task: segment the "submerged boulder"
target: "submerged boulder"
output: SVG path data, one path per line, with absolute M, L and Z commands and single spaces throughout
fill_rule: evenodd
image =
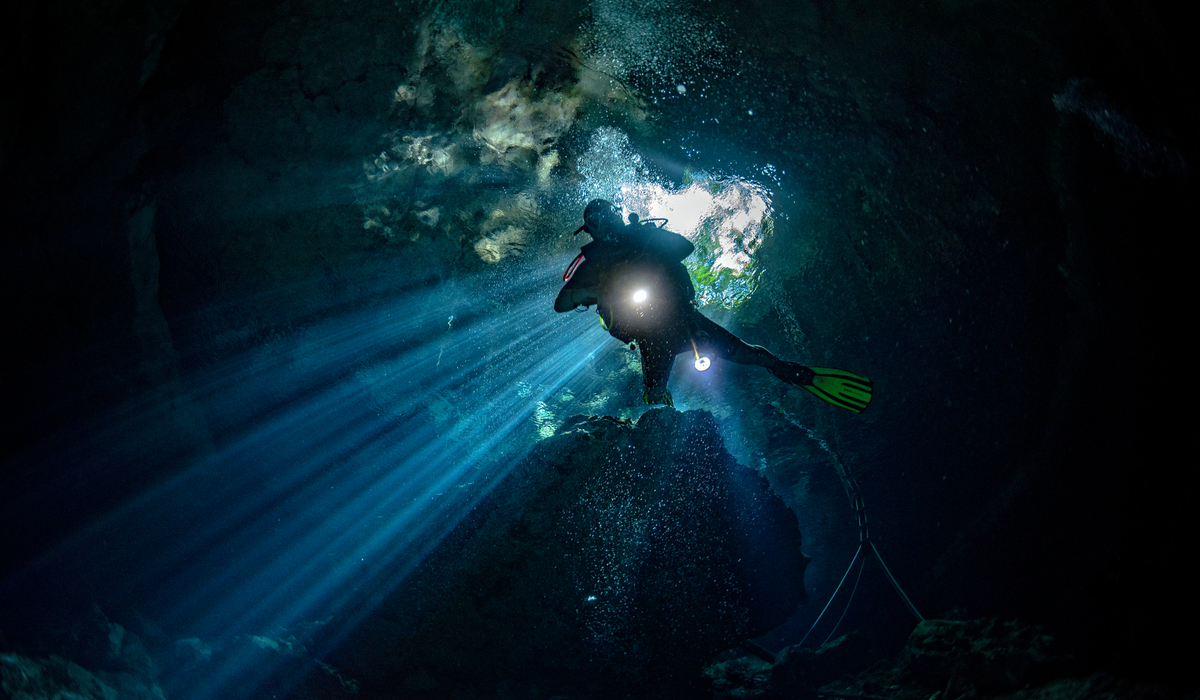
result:
M 981 618 L 974 620 L 923 620 L 915 627 L 897 661 L 897 668 L 907 680 L 935 689 L 954 683 L 972 688 L 977 692 L 1010 691 L 1044 681 L 1060 669 L 1064 661 L 1055 649 L 1054 639 L 1041 628 L 1016 621 Z
M 711 413 L 660 408 L 648 411 L 636 422 L 606 417 L 572 417 L 554 436 L 542 441 L 388 599 L 339 652 L 351 674 L 363 681 L 365 693 L 399 687 L 416 694 L 444 695 L 455 690 L 510 688 L 544 692 L 635 695 L 699 682 L 703 664 L 721 649 L 782 624 L 805 599 L 803 576 L 808 560 L 801 552 L 797 520 L 756 471 L 738 464 L 726 451 Z
M 856 630 L 815 648 L 804 648 L 797 644 L 785 648 L 776 655 L 750 643 L 724 654 L 704 669 L 704 673 L 711 683 L 715 700 L 752 700 L 758 698 L 765 700 L 780 700 L 784 698 L 810 697 L 815 688 L 845 675 L 860 672 L 867 664 L 868 641 L 864 630 Z M 738 654 L 744 651 L 750 654 Z
M 1158 688 L 1139 686 L 1103 674 L 1086 680 L 1063 678 L 1077 671 L 1044 628 L 1016 621 L 981 618 L 974 620 L 927 619 L 918 623 L 893 663 L 879 662 L 867 668 L 867 638 L 860 630 L 813 649 L 791 646 L 779 653 L 771 664 L 758 656 L 727 654 L 705 670 L 716 698 L 776 700 L 805 697 L 850 698 L 873 698 L 877 700 L 944 700 L 968 698 L 1075 698 L 1098 697 L 1097 687 L 1122 688 L 1109 697 L 1160 697 Z

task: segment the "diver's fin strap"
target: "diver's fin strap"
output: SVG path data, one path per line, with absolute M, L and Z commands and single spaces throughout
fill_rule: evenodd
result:
M 809 367 L 815 374 L 811 383 L 802 387 L 822 400 L 855 413 L 860 413 L 867 408 L 872 398 L 872 382 L 866 378 L 843 370 L 818 367 Z

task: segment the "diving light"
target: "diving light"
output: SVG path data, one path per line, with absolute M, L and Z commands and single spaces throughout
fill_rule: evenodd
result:
M 633 302 L 636 304 L 640 304 L 646 301 L 648 297 L 648 292 L 644 289 L 640 289 L 635 291 L 632 297 Z
M 710 359 L 706 356 L 700 356 L 694 338 L 689 338 L 694 349 L 695 359 L 694 367 L 699 371 L 706 371 L 711 365 Z

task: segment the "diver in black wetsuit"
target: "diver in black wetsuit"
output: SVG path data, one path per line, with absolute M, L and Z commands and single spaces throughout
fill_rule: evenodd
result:
M 708 361 L 700 356 L 709 353 L 735 363 L 765 367 L 781 380 L 804 387 L 818 397 L 852 411 L 861 412 L 870 401 L 870 381 L 840 370 L 812 368 L 779 359 L 762 346 L 750 345 L 701 314 L 696 307 L 694 286 L 682 262 L 695 248 L 685 237 L 640 220 L 632 213 L 626 226 L 613 203 L 595 198 L 585 208 L 583 229 L 593 237 L 563 276 L 566 282 L 555 301 L 555 311 L 563 312 L 595 304 L 605 330 L 622 342 L 635 342 L 642 355 L 645 403 L 674 405 L 667 384 L 676 355 L 692 351 L 700 364 Z

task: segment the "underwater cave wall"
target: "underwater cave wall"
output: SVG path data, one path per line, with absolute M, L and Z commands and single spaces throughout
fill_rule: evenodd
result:
M 389 595 L 332 657 L 335 667 L 364 683 L 364 693 L 384 693 L 389 686 L 448 694 L 474 688 L 483 693 L 501 683 L 542 688 L 548 694 L 590 692 L 642 697 L 696 683 L 702 665 L 717 653 L 780 625 L 806 600 L 801 534 L 795 517 L 756 472 L 735 462 L 725 449 L 710 413 L 657 407 L 633 422 L 605 417 L 573 416 L 555 436 L 542 441 L 431 555 Z
M 582 134 L 615 123 L 667 173 L 693 154 L 708 167 L 773 164 L 787 200 L 761 259 L 774 276 L 736 319 L 743 335 L 803 361 L 848 363 L 876 377 L 881 400 L 856 424 L 823 412 L 801 393 L 780 393 L 767 377 L 733 370 L 737 391 L 714 411 L 790 502 L 812 505 L 823 593 L 835 579 L 855 535 L 815 433 L 862 473 L 901 580 L 921 582 L 917 597 L 983 612 L 1018 610 L 1057 620 L 1154 669 L 1180 658 L 1168 643 L 1142 644 L 1175 617 L 1171 602 L 1188 596 L 1177 561 L 1188 531 L 1173 449 L 1188 431 L 1182 391 L 1141 388 L 1145 360 L 1185 369 L 1194 356 L 1194 300 L 1186 258 L 1196 101 L 1184 27 L 1163 2 L 715 3 L 700 17 L 726 27 L 725 42 L 688 53 L 717 66 L 710 53 L 733 57 L 723 85 L 683 84 L 650 68 L 619 85 L 605 79 L 573 39 L 592 6 L 579 3 L 443 3 L 430 15 L 426 3 L 164 2 L 61 2 L 19 6 L 4 23 L 0 160 L 8 249 L 3 259 L 9 357 L 3 368 L 4 493 L 5 573 L 214 446 L 231 419 L 194 403 L 187 377 L 230 359 L 263 365 L 310 352 L 307 323 L 410 289 L 446 284 L 501 263 L 529 272 L 539 254 L 569 256 L 578 205 L 558 195 L 577 183 Z M 885 588 L 868 592 L 862 623 L 897 608 Z M 512 305 L 457 287 L 462 303 L 499 316 Z M 609 38 L 643 16 L 613 3 L 594 3 L 610 11 Z M 699 133 L 707 151 L 665 143 Z M 634 45 L 644 58 L 667 45 L 650 41 Z

